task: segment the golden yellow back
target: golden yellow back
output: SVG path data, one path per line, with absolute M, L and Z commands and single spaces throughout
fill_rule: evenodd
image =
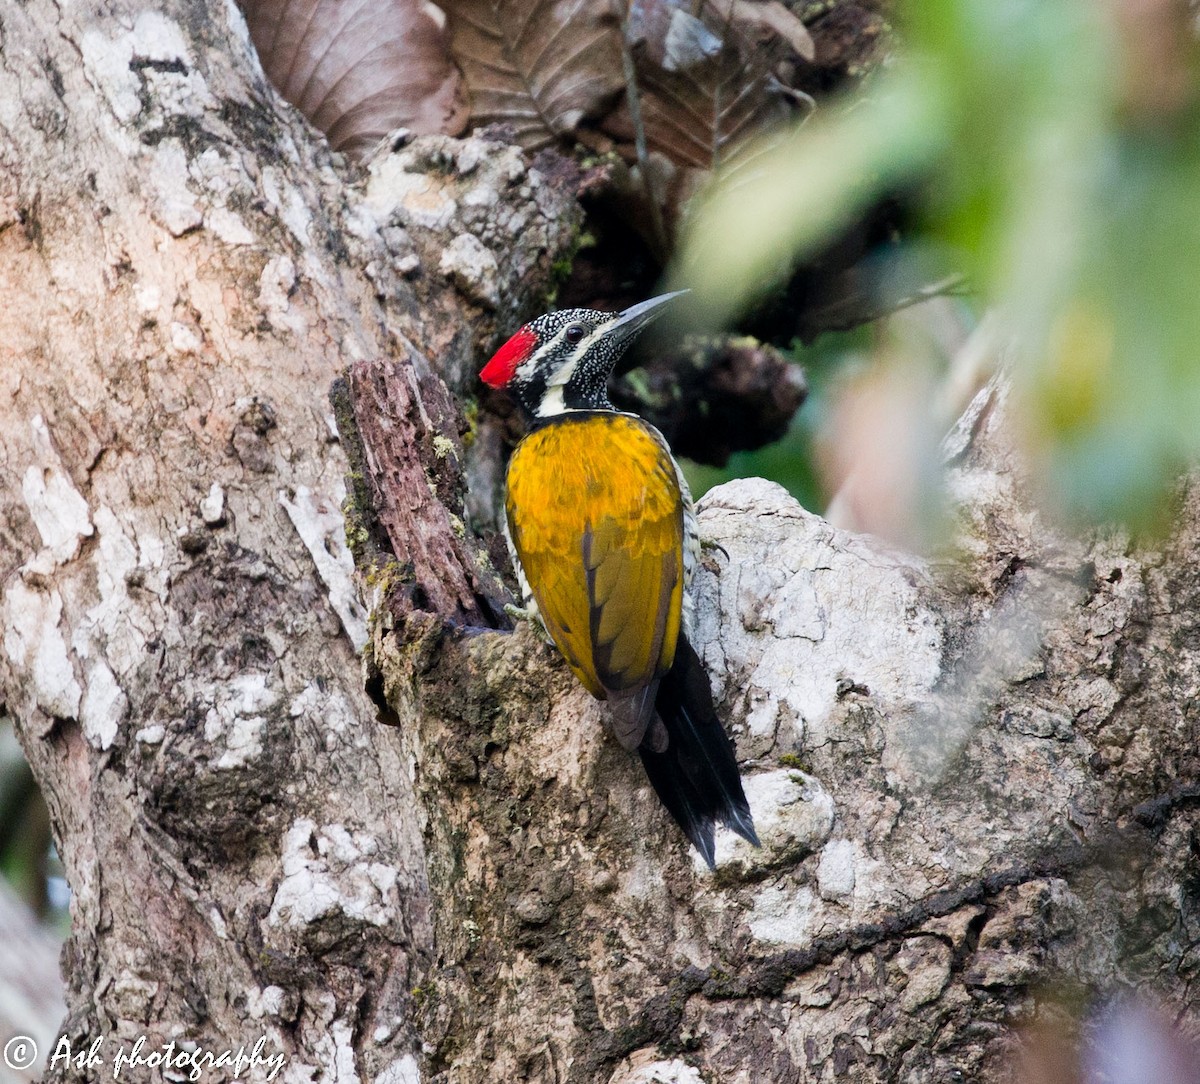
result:
M 506 510 L 512 543 L 547 629 L 578 679 L 598 698 L 645 686 L 668 670 L 674 658 L 681 617 L 683 582 L 683 506 L 675 469 L 668 450 L 651 426 L 636 417 L 606 412 L 567 414 L 531 432 L 515 450 L 508 469 Z

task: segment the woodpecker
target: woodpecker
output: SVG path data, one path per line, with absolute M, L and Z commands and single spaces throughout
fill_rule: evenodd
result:
M 506 390 L 530 418 L 530 430 L 512 454 L 506 476 L 505 533 L 528 613 L 537 617 L 577 678 L 594 697 L 608 702 L 613 733 L 625 750 L 637 750 L 656 794 L 710 867 L 714 869 L 714 825 L 721 822 L 754 845 L 759 845 L 730 740 L 715 712 L 708 678 L 690 641 L 693 604 L 688 588 L 698 559 L 699 541 L 689 488 L 660 431 L 636 415 L 615 410 L 606 387 L 615 365 L 635 336 L 680 292 L 656 297 L 616 313 L 581 308 L 548 313 L 523 326 L 498 350 L 479 374 L 486 385 Z

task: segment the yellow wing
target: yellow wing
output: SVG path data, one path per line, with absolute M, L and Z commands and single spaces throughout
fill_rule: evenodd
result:
M 654 431 L 638 418 L 599 412 L 565 416 L 532 432 L 517 448 L 509 465 L 506 509 L 513 546 L 548 631 L 578 679 L 597 697 L 626 700 L 655 683 L 674 659 L 682 606 L 683 538 L 682 501 L 672 459 Z

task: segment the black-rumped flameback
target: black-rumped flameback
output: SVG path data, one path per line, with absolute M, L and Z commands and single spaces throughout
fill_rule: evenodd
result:
M 531 429 L 511 456 L 506 479 L 506 528 L 510 549 L 527 608 L 538 616 L 574 674 L 591 694 L 608 702 L 614 734 L 623 747 L 638 751 L 655 792 L 711 867 L 714 863 L 714 825 L 720 821 L 756 846 L 758 842 L 730 741 L 714 710 L 709 681 L 689 641 L 692 605 L 688 590 L 700 548 L 687 484 L 659 430 L 637 416 L 614 409 L 606 388 L 613 368 L 633 338 L 678 294 L 666 294 L 617 313 L 578 308 L 543 315 L 524 326 L 501 347 L 480 373 L 484 383 L 507 390 L 531 418 Z

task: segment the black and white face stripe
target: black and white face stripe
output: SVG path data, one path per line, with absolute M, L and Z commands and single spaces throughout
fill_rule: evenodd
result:
M 555 359 L 553 368 L 547 367 L 544 388 L 534 415 L 541 417 L 549 417 L 574 410 L 613 409 L 607 394 L 607 381 L 628 343 L 613 343 L 606 335 L 619 318 L 616 314 L 606 314 L 591 310 L 575 310 L 567 314 L 575 316 L 557 332 L 553 341 Z
M 545 419 L 573 411 L 614 409 L 608 397 L 607 382 L 616 364 L 634 337 L 662 311 L 661 306 L 678 294 L 667 294 L 616 313 L 587 309 L 564 310 L 539 317 L 525 327 L 537 337 L 537 345 L 528 358 L 517 367 L 507 386 L 534 417 Z
M 538 345 L 528 358 L 518 366 L 508 387 L 531 414 L 540 418 L 582 409 L 611 409 L 606 390 L 607 379 L 626 344 L 622 343 L 620 349 L 606 342 L 604 333 L 620 319 L 620 315 L 597 310 L 575 309 L 547 314 L 534 320 L 526 327 L 538 337 Z

